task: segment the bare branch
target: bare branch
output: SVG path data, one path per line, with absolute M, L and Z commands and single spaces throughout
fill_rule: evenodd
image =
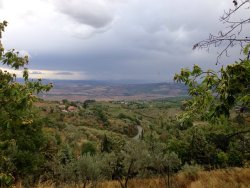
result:
M 249 3 L 250 3 L 250 1 L 249 0 L 245 0 L 242 2 L 241 3 L 238 7 L 238 3 L 234 5 L 236 5 L 236 8 L 234 10 L 230 9 L 228 10 L 230 11 L 226 12 L 224 10 L 224 14 L 221 18 L 223 21 L 229 19 L 232 14 L 233 14 L 245 5 Z
M 244 30 L 245 28 L 244 26 L 248 24 L 250 25 L 250 16 L 247 18 L 242 18 L 239 20 L 232 20 L 232 18 L 236 13 L 240 11 L 244 8 L 249 9 L 250 7 L 250 0 L 242 0 L 240 3 L 236 0 L 233 1 L 235 8 L 233 9 L 229 9 L 228 11 L 224 11 L 224 15 L 220 18 L 220 21 L 224 23 L 222 24 L 227 24 L 227 30 L 223 32 L 224 31 L 219 31 L 217 35 L 210 34 L 208 38 L 208 39 L 199 42 L 193 46 L 193 49 L 209 49 L 212 44 L 215 48 L 220 46 L 223 48 L 219 53 L 218 51 L 217 61 L 216 65 L 218 63 L 220 58 L 224 55 L 229 56 L 228 50 L 232 47 L 238 45 L 243 49 L 245 45 L 250 43 L 250 36 L 243 36 L 250 33 Z

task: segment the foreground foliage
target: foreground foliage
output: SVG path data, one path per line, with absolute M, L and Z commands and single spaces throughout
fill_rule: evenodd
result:
M 185 108 L 186 112 L 182 118 L 185 119 L 189 119 L 200 118 L 204 120 L 212 120 L 223 115 L 229 118 L 230 112 L 235 106 L 238 106 L 240 112 L 242 113 L 250 109 L 250 104 L 250 61 L 247 56 L 245 59 L 226 66 L 225 69 L 222 65 L 220 72 L 216 72 L 212 70 L 203 71 L 199 66 L 195 65 L 192 70 L 186 69 L 182 69 L 180 74 L 176 74 L 174 79 L 178 82 L 182 82 L 189 87 L 188 93 L 193 99 L 186 101 Z M 244 54 L 248 55 L 250 44 L 245 49 Z
M 23 71 L 23 83 L 16 82 L 16 74 L 0 69 L 0 144 L 0 160 L 1 186 L 10 186 L 13 182 L 23 178 L 29 179 L 29 175 L 33 173 L 31 181 L 35 181 L 37 175 L 44 160 L 41 151 L 44 145 L 44 138 L 41 127 L 41 123 L 35 120 L 35 115 L 32 111 L 32 105 L 36 98 L 35 94 L 44 91 L 48 91 L 51 87 L 51 85 L 42 85 L 41 80 L 35 81 L 29 81 L 28 69 L 24 68 Z M 24 67 L 28 64 L 28 56 L 21 56 L 16 50 L 5 51 L 0 41 L 0 60 L 3 65 L 16 70 Z M 0 37 L 2 33 L 7 25 L 7 21 L 0 23 Z

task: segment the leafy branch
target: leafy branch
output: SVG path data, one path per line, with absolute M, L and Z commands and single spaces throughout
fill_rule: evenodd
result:
M 204 71 L 197 65 L 194 65 L 192 70 L 186 69 L 182 69 L 180 74 L 176 74 L 174 78 L 175 81 L 183 83 L 189 87 L 188 93 L 192 98 L 185 103 L 185 108 L 186 112 L 181 116 L 181 120 L 184 121 L 188 119 L 199 118 L 207 120 L 210 120 L 214 118 L 219 117 L 222 115 L 229 117 L 230 115 L 230 110 L 237 105 L 248 108 L 250 107 L 250 60 L 246 56 L 246 59 L 238 61 L 233 64 L 227 65 L 225 68 L 222 66 L 220 71 L 216 72 L 212 70 Z M 250 45 L 247 45 L 244 50 L 244 54 L 248 56 L 249 49 Z

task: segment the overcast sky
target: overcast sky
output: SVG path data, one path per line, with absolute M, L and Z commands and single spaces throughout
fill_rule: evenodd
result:
M 127 0 L 6 0 L 0 0 L 0 20 L 7 20 L 9 24 L 3 36 L 2 42 L 6 49 L 14 48 L 29 54 L 30 58 L 29 66 L 31 74 L 35 77 L 63 79 L 125 80 L 141 80 L 153 82 L 172 80 L 174 73 L 179 72 L 182 67 L 189 67 L 196 63 L 204 67 L 214 67 L 216 60 L 216 53 L 203 51 L 192 51 L 192 46 L 197 42 L 208 37 L 209 33 L 217 33 L 223 26 L 219 21 L 219 16 L 233 4 L 230 0 Z

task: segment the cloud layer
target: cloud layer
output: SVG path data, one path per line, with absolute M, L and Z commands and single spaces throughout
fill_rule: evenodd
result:
M 111 1 L 105 0 L 90 1 L 88 0 L 56 0 L 55 4 L 59 11 L 67 15 L 77 22 L 81 24 L 87 25 L 91 26 L 95 28 L 99 28 L 104 27 L 112 22 L 113 19 Z
M 54 72 L 49 76 L 63 77 L 69 77 L 77 79 L 98 79 L 119 80 L 126 79 L 152 81 L 162 81 L 171 80 L 174 73 L 179 71 L 183 67 L 188 67 L 195 63 L 199 64 L 204 67 L 212 67 L 216 60 L 216 53 L 207 53 L 200 51 L 192 52 L 193 44 L 207 37 L 209 33 L 215 33 L 224 26 L 219 23 L 219 16 L 232 4 L 226 0 L 219 1 L 215 0 L 174 0 L 90 0 L 35 0 L 24 0 L 17 2 L 2 0 L 2 8 L 0 16 L 11 22 L 5 33 L 3 42 L 7 48 L 26 49 L 32 57 L 30 67 L 38 72 L 47 73 L 38 70 L 49 70 Z M 233 61 L 229 57 L 228 61 Z

